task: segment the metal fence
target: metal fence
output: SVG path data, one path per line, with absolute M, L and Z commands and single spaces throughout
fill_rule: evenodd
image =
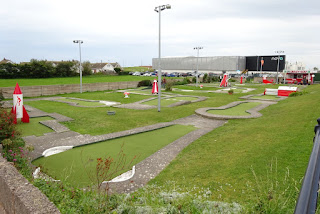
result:
M 295 214 L 304 214 L 315 213 L 317 207 L 318 193 L 319 189 L 320 173 L 320 118 L 317 120 L 318 124 L 314 127 L 315 136 L 313 140 L 314 143 L 312 152 L 311 153 L 307 169 L 305 174 L 300 192 L 297 203 L 296 202 Z
M 198 60 L 199 70 L 210 71 L 229 71 L 244 70 L 246 65 L 246 58 L 243 56 L 217 56 L 213 57 L 199 57 Z M 196 70 L 197 66 L 197 57 L 175 57 L 171 58 L 161 58 L 161 70 L 188 70 L 192 71 Z M 152 63 L 153 68 L 158 69 L 158 58 L 153 58 Z

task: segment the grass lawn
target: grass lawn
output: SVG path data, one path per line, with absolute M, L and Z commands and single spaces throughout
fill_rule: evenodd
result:
M 182 101 L 191 101 L 199 99 L 195 97 L 174 97 L 172 98 L 161 99 L 161 106 L 166 107 L 175 103 Z M 150 101 L 144 102 L 141 104 L 152 105 L 154 106 L 158 104 L 158 99 L 155 99 Z
M 269 209 L 269 213 L 293 213 L 295 202 L 297 198 L 301 180 L 304 175 L 313 144 L 312 141 L 314 134 L 313 130 L 320 115 L 320 85 L 307 86 L 307 95 L 292 97 L 259 111 L 264 115 L 260 118 L 241 120 L 231 120 L 226 124 L 202 137 L 190 145 L 163 171 L 150 184 L 166 185 L 168 181 L 173 181 L 177 187 L 181 187 L 187 191 L 192 191 L 201 188 L 207 188 L 212 192 L 211 200 L 233 201 L 254 206 L 265 210 L 273 204 L 274 210 Z M 274 200 L 268 200 L 271 196 Z M 257 209 L 254 213 L 260 213 Z M 285 204 L 279 203 L 288 202 Z
M 222 110 L 208 110 L 207 112 L 212 114 L 221 115 L 238 116 L 242 116 L 251 115 L 245 111 L 248 110 L 257 106 L 261 104 L 262 103 L 256 102 L 248 102 L 246 103 L 242 103 L 238 105 L 237 106 Z
M 49 120 L 53 120 L 53 118 L 49 117 L 38 117 L 34 118 L 30 118 L 30 122 L 28 123 L 26 123 L 18 122 L 17 127 L 18 130 L 21 134 L 21 136 L 29 136 L 33 135 L 37 136 L 41 136 L 45 133 L 49 133 L 54 131 L 53 130 L 39 123 L 41 121 Z
M 62 78 L 46 78 L 24 79 L 0 79 L 0 86 L 3 87 L 14 87 L 18 82 L 20 86 L 26 86 L 47 85 L 51 85 L 72 84 L 80 84 L 80 78 L 78 77 L 64 77 Z M 147 79 L 153 80 L 153 77 L 139 76 L 133 76 L 129 75 L 119 76 L 97 75 L 91 75 L 89 76 L 83 76 L 82 81 L 83 84 L 89 83 L 108 82 L 118 82 L 139 81 Z
M 98 102 L 91 102 L 87 101 L 77 100 L 66 98 L 59 98 L 61 99 L 57 99 L 57 100 L 70 102 L 75 103 L 81 106 L 91 107 L 100 106 L 106 106 L 105 104 Z
M 135 164 L 143 160 L 160 149 L 186 134 L 196 129 L 192 126 L 176 125 L 152 131 L 129 136 L 84 146 L 75 148 L 71 150 L 47 157 L 40 158 L 32 162 L 37 166 L 42 166 L 47 172 L 51 176 L 57 179 L 66 180 L 70 183 L 77 186 L 84 187 L 92 184 L 92 182 L 87 175 L 85 171 L 95 173 L 96 161 L 97 158 L 105 158 L 110 156 L 115 160 L 117 160 L 117 156 L 123 144 L 124 155 L 126 153 L 127 162 L 130 162 L 134 156 L 138 156 L 135 162 L 131 167 Z
M 279 99 L 279 97 L 271 95 L 264 95 L 262 96 L 253 96 L 250 98 L 261 99 L 265 99 L 274 100 Z
M 179 188 L 185 191 L 195 192 L 201 189 L 208 189 L 211 193 L 209 200 L 232 202 L 236 202 L 269 211 L 268 213 L 293 213 L 294 208 L 301 180 L 305 172 L 312 147 L 313 129 L 316 124 L 316 120 L 320 115 L 320 85 L 310 85 L 304 90 L 308 93 L 301 96 L 291 97 L 259 111 L 264 115 L 259 118 L 240 120 L 230 120 L 223 126 L 214 130 L 196 141 L 183 150 L 173 162 L 150 183 L 170 188 Z M 204 107 L 219 107 L 238 100 L 244 94 L 236 94 L 230 95 L 219 93 L 207 93 L 207 100 L 173 108 L 163 108 L 160 113 L 154 109 L 141 111 L 137 110 L 121 109 L 109 107 L 105 108 L 78 108 L 62 103 L 46 101 L 24 101 L 29 105 L 50 113 L 56 112 L 74 119 L 74 121 L 64 123 L 69 129 L 85 134 L 102 134 L 125 130 L 157 123 L 170 121 L 193 114 L 196 109 Z M 101 92 L 65 95 L 66 96 L 100 100 L 105 94 Z M 257 88 L 248 94 L 263 93 L 265 88 L 276 88 L 280 85 L 267 85 L 250 84 L 250 88 Z M 116 115 L 110 116 L 106 115 L 106 109 L 116 111 Z M 190 96 L 190 92 L 180 92 L 171 92 Z M 195 91 L 191 94 L 202 96 L 202 92 Z M 272 210 L 265 208 L 273 204 L 275 208 Z M 257 210 L 248 213 L 263 213 Z M 123 93 L 110 93 L 119 94 L 123 99 Z M 288 202 L 285 204 L 278 204 L 284 201 Z M 63 174 L 68 174 L 67 169 Z M 276 210 L 283 207 L 282 211 Z M 138 95 L 145 99 L 144 95 Z M 118 97 L 114 99 L 122 99 Z

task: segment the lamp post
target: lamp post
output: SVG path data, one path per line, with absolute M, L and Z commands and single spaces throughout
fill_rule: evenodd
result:
M 81 40 L 74 40 L 73 43 L 78 43 L 79 45 L 80 62 L 79 66 L 80 80 L 80 93 L 82 93 L 82 76 L 81 61 L 81 44 L 84 42 Z
M 197 50 L 197 63 L 196 78 L 196 87 L 198 87 L 198 64 L 199 54 L 199 50 L 203 49 L 203 47 L 194 47 L 194 50 Z
M 278 61 L 277 68 L 276 83 L 278 84 L 279 83 L 278 78 L 279 69 L 280 59 L 280 54 L 285 52 L 281 50 L 277 51 L 274 52 L 278 54 Z
M 168 5 L 162 5 L 157 7 L 156 6 L 154 10 L 159 13 L 159 46 L 158 51 L 159 49 L 158 66 L 158 112 L 160 112 L 161 106 L 161 11 L 165 10 L 166 9 L 171 9 L 171 5 L 167 4 Z

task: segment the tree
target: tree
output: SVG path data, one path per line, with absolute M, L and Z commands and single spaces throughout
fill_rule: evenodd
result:
M 318 71 L 319 69 L 316 67 L 313 68 L 314 71 Z
M 82 74 L 83 76 L 90 75 L 92 74 L 91 65 L 92 64 L 88 61 L 84 61 L 82 64 Z
M 54 76 L 59 77 L 68 77 L 75 76 L 76 74 L 76 63 L 71 61 L 64 61 L 66 62 L 62 62 L 58 63 L 58 64 L 55 69 L 55 73 Z

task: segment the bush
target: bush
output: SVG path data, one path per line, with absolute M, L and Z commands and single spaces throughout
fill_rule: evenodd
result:
M 150 80 L 143 80 L 138 83 L 138 87 L 147 86 L 152 86 L 152 84 Z
M 4 96 L 3 95 L 2 90 L 0 90 L 0 108 L 1 108 L 3 104 L 2 101 L 4 100 Z
M 175 82 L 173 81 L 167 81 L 167 83 L 165 85 L 165 91 L 172 91 L 172 88 L 174 84 L 175 86 Z
M 289 94 L 289 97 L 294 97 L 303 95 L 307 93 L 308 92 L 302 91 L 300 92 L 293 92 Z
M 119 75 L 129 75 L 129 71 L 122 71 L 117 74 Z

